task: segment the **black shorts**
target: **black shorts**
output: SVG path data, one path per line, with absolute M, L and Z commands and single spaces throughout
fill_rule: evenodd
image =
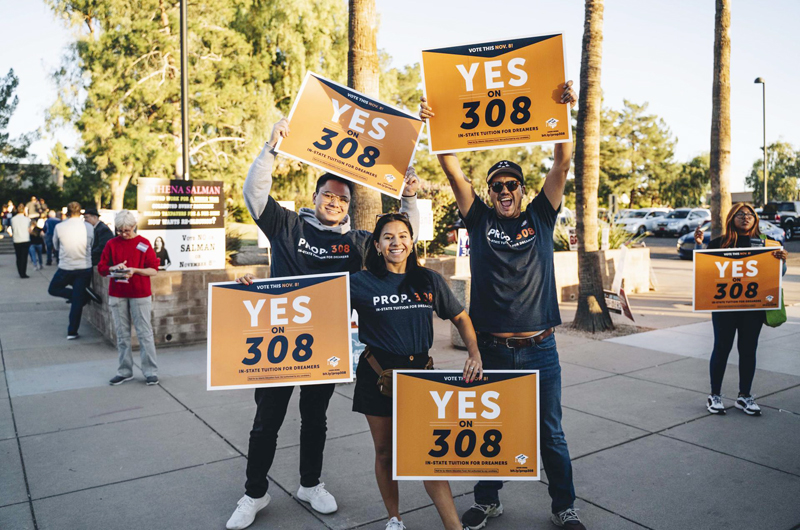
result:
M 356 371 L 356 382 L 353 400 L 353 411 L 372 416 L 389 417 L 393 416 L 393 398 L 382 395 L 377 385 L 379 377 L 362 353 Z M 427 353 L 417 354 L 410 357 L 390 353 L 369 347 L 382 369 L 423 369 L 427 363 L 429 357 Z

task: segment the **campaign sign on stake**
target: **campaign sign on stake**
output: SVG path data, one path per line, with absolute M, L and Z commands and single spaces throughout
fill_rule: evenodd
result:
M 783 247 L 763 247 L 759 248 L 740 248 L 701 250 L 694 250 L 694 274 L 693 309 L 698 312 L 712 311 L 772 310 L 781 308 L 782 261 L 774 257 L 771 253 Z
M 429 121 L 430 146 L 433 153 L 479 150 L 540 143 L 557 143 L 571 141 L 570 106 L 560 103 L 567 77 L 563 33 L 545 35 L 501 40 L 426 50 L 422 52 L 423 78 L 425 95 L 436 116 Z
M 312 73 L 307 73 L 289 116 L 290 135 L 279 140 L 276 149 L 283 154 L 396 198 L 400 198 L 404 184 L 405 173 L 412 160 L 423 124 L 419 118 Z
M 465 383 L 461 371 L 429 370 L 394 370 L 394 399 L 393 478 L 399 480 L 539 480 L 539 429 L 538 371 L 512 371 L 486 370 L 481 381 Z
M 231 282 L 211 283 L 208 287 L 208 365 L 207 390 L 349 382 L 353 380 L 350 339 L 349 274 L 345 272 L 256 280 L 249 286 Z

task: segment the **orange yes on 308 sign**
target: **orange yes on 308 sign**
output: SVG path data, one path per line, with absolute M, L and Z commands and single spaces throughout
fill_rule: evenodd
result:
M 435 153 L 488 149 L 539 143 L 557 143 L 571 141 L 569 106 L 560 103 L 567 77 L 565 62 L 563 33 L 506 39 L 422 51 L 422 59 L 425 94 L 436 116 L 428 121 L 431 150 Z
M 401 197 L 405 173 L 412 160 L 423 123 L 419 118 L 312 73 L 308 72 L 289 116 L 290 133 L 288 137 L 280 139 L 276 147 L 279 152 L 362 185 L 369 187 L 396 198 Z
M 347 272 L 256 280 L 250 286 L 229 282 L 209 284 L 208 313 L 208 390 L 351 382 L 353 378 L 350 330 L 349 275 Z
M 773 252 L 781 247 L 770 246 L 766 247 L 701 250 L 694 250 L 694 286 L 693 307 L 694 311 L 719 311 L 770 310 L 781 309 L 782 261 L 773 256 Z
M 393 478 L 401 480 L 539 480 L 538 371 L 484 371 L 483 380 L 466 384 L 460 371 L 430 370 L 395 370 L 394 375 L 394 449 Z

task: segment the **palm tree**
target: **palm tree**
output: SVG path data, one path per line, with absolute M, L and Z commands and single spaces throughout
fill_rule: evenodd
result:
M 349 40 L 348 63 L 348 85 L 355 90 L 375 98 L 379 96 L 379 64 L 376 39 L 378 26 L 375 5 L 375 0 L 349 0 Z M 356 186 L 351 205 L 352 226 L 356 229 L 373 230 L 378 215 L 382 213 L 382 201 L 379 193 L 363 186 Z
M 578 247 L 579 293 L 577 310 L 572 326 L 577 329 L 593 332 L 602 331 L 614 328 L 604 297 L 598 241 L 598 224 L 597 220 L 600 149 L 600 114 L 602 101 L 601 80 L 602 45 L 603 37 L 602 30 L 604 6 L 603 0 L 586 0 L 580 79 L 580 89 L 576 136 L 575 173 Z
M 731 136 L 730 105 L 730 65 L 731 43 L 730 38 L 731 0 L 716 0 L 714 55 L 714 70 L 712 104 L 710 168 L 711 192 L 711 215 L 712 237 L 717 237 L 721 234 L 725 219 L 731 206 L 731 199 L 729 187 Z

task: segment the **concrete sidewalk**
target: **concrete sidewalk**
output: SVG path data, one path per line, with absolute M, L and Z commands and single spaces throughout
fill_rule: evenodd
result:
M 145 387 L 142 376 L 117 388 L 106 383 L 116 370 L 116 350 L 85 323 L 79 341 L 65 341 L 68 305 L 45 294 L 53 267 L 24 280 L 17 278 L 13 256 L 0 256 L 0 343 L 3 372 L 0 376 L 0 529 L 221 529 L 242 495 L 248 435 L 254 411 L 252 390 L 205 392 L 205 345 L 160 349 L 159 355 L 161 386 Z M 731 409 L 726 417 L 711 417 L 705 410 L 710 332 L 708 317 L 679 311 L 689 297 L 673 296 L 675 327 L 599 342 L 562 331 L 557 334 L 563 370 L 564 427 L 572 456 L 579 513 L 589 529 L 800 529 L 800 345 L 800 311 L 791 307 L 792 322 L 775 330 L 766 330 L 759 351 L 762 361 L 753 386 L 765 414 L 755 419 Z M 331 401 L 324 481 L 339 503 L 339 512 L 321 517 L 293 496 L 299 484 L 298 463 L 299 417 L 296 396 L 285 421 L 271 478 L 272 503 L 258 517 L 253 529 L 384 529 L 385 511 L 374 480 L 372 442 L 364 417 L 351 411 L 352 385 L 340 385 Z M 487 529 L 551 528 L 546 481 L 539 483 L 509 482 L 501 492 L 506 514 L 490 522 Z M 442 528 L 421 483 L 401 483 L 403 519 L 409 529 Z M 437 341 L 432 352 L 440 368 L 459 368 L 465 354 L 450 347 L 448 323 L 436 322 Z M 472 505 L 471 482 L 452 482 L 459 512 Z M 648 295 L 636 295 L 634 306 L 656 323 L 659 304 L 648 307 Z M 730 407 L 738 379 L 735 365 L 731 365 L 724 389 Z M 564 305 L 566 322 L 572 307 Z

